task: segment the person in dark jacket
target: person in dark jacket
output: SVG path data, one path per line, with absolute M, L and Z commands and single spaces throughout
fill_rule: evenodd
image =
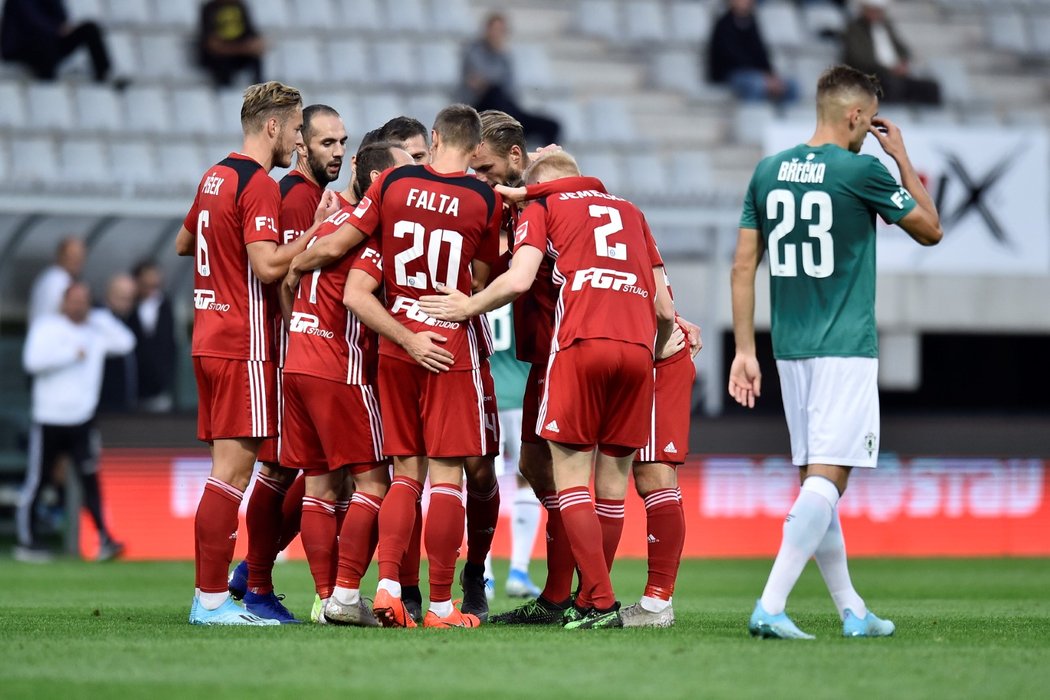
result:
M 780 103 L 792 102 L 797 98 L 798 90 L 795 80 L 778 75 L 773 66 L 758 26 L 754 11 L 754 0 L 729 0 L 727 10 L 715 23 L 708 46 L 708 77 L 711 82 L 729 85 L 739 99 L 750 101 L 769 100 Z
M 90 54 L 95 80 L 102 83 L 109 77 L 111 62 L 99 25 L 91 20 L 76 24 L 70 23 L 64 0 L 6 0 L 0 20 L 0 55 L 5 61 L 25 64 L 39 80 L 54 80 L 59 64 L 80 47 L 86 47 Z
M 248 7 L 243 0 L 209 0 L 201 6 L 198 39 L 199 63 L 211 76 L 216 87 L 224 87 L 232 85 L 235 75 L 245 70 L 250 72 L 252 83 L 262 83 L 262 59 L 267 47 L 264 38 L 255 27 Z
M 140 409 L 152 412 L 164 412 L 172 410 L 176 355 L 175 326 L 172 304 L 163 288 L 163 277 L 159 267 L 154 261 L 143 261 L 136 265 L 132 272 L 137 284 L 137 303 L 127 322 L 137 340 L 135 352 L 137 370 L 138 404 Z

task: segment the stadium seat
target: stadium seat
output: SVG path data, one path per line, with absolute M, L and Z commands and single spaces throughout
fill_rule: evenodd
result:
M 136 35 L 128 31 L 107 31 L 106 41 L 112 63 L 112 71 L 114 75 L 124 77 L 133 77 L 139 75 L 142 70 L 142 59 L 140 58 L 139 43 Z
M 742 103 L 737 106 L 737 113 L 733 125 L 736 141 L 740 143 L 751 145 L 762 145 L 766 126 L 772 123 L 775 118 L 774 109 L 770 104 L 763 102 L 753 102 L 751 103 Z
M 378 85 L 386 87 L 393 86 L 401 87 L 416 84 L 419 80 L 419 67 L 413 42 L 402 39 L 381 42 L 371 41 L 372 57 L 372 64 Z
M 59 147 L 59 160 L 64 185 L 77 189 L 111 189 L 114 193 L 119 191 L 118 178 L 113 177 L 110 166 L 108 150 L 103 140 L 99 138 L 67 137 L 62 140 Z
M 972 100 L 972 92 L 968 75 L 963 59 L 952 56 L 942 56 L 938 57 L 931 57 L 927 62 L 928 68 L 941 86 L 942 95 L 947 102 L 964 103 Z
M 57 150 L 53 138 L 32 136 L 19 138 L 17 149 L 17 157 L 12 159 L 11 170 L 13 184 L 21 186 L 58 185 L 57 179 L 59 174 L 55 166 L 58 162 Z
M 243 134 L 240 119 L 240 112 L 243 101 L 243 90 L 236 88 L 224 88 L 217 91 L 217 104 L 218 114 L 217 129 L 219 133 L 232 136 L 239 136 Z
M 605 39 L 612 41 L 622 39 L 619 4 L 613 0 L 582 0 L 576 5 L 575 22 L 575 29 L 583 35 Z
M 428 32 L 427 20 L 428 14 L 423 0 L 387 0 L 382 3 L 385 14 L 385 29 L 400 32 L 409 32 L 423 34 Z
M 11 174 L 9 157 L 10 158 L 9 146 L 6 138 L 0 137 L 0 187 L 5 186 Z
M 75 85 L 76 122 L 79 129 L 93 131 L 118 132 L 123 126 L 123 114 L 117 93 L 110 86 L 83 83 Z
M 28 113 L 31 118 L 31 124 L 27 125 L 37 129 L 69 130 L 75 122 L 69 90 L 66 84 L 50 82 L 34 82 L 29 84 L 27 91 L 27 101 Z
M 915 108 L 913 111 L 913 117 L 916 123 L 926 126 L 954 126 L 959 124 L 959 117 L 951 108 Z
M 676 196 L 693 196 L 708 190 L 713 185 L 712 171 L 709 154 L 705 151 L 676 151 L 670 156 L 669 169 L 670 180 L 669 185 L 669 193 Z
M 7 128 L 24 128 L 27 122 L 26 101 L 24 89 L 20 81 L 6 81 L 0 81 L 0 127 Z
M 669 33 L 666 19 L 662 5 L 654 0 L 630 0 L 622 6 L 624 29 L 623 35 L 628 41 L 639 44 L 656 43 L 663 43 L 668 39 Z
M 211 163 L 203 157 L 202 151 L 196 143 L 189 141 L 180 142 L 163 142 L 158 145 L 159 168 L 162 182 L 176 188 L 193 189 L 200 181 L 205 170 Z
M 1021 55 L 1029 53 L 1031 49 L 1024 19 L 1018 11 L 1000 8 L 995 8 L 988 11 L 985 15 L 986 36 L 990 47 L 999 50 L 1006 51 Z
M 756 15 L 763 38 L 770 47 L 781 47 L 794 48 L 800 46 L 803 42 L 803 34 L 797 10 L 793 4 L 770 1 L 756 6 Z
M 429 28 L 434 31 L 447 33 L 463 37 L 474 34 L 477 30 L 477 20 L 471 8 L 469 0 L 429 0 L 428 4 Z
M 570 99 L 548 99 L 543 102 L 543 108 L 560 122 L 562 137 L 567 143 L 582 143 L 593 140 L 593 134 L 588 128 L 583 109 L 577 100 Z
M 827 33 L 841 34 L 845 30 L 846 24 L 846 17 L 842 9 L 828 2 L 811 2 L 803 4 L 801 9 L 802 15 L 802 23 L 813 38 L 820 38 L 822 34 Z
M 691 95 L 696 94 L 699 86 L 702 82 L 698 57 L 695 51 L 683 50 L 658 51 L 651 53 L 649 78 L 652 83 L 659 88 L 681 92 Z
M 407 114 L 419 120 L 429 129 L 439 111 L 450 104 L 449 98 L 445 94 L 432 93 L 413 94 L 408 99 Z
M 213 91 L 207 87 L 200 86 L 175 89 L 169 92 L 173 109 L 173 125 L 175 133 L 186 134 L 206 135 L 215 133 L 220 120 L 216 114 L 216 100 Z
M 619 143 L 630 143 L 636 141 L 637 135 L 625 101 L 615 98 L 596 98 L 587 105 L 590 127 L 595 139 L 600 142 Z
M 418 64 L 421 69 L 421 74 L 417 73 L 416 80 L 431 88 L 451 90 L 459 84 L 460 78 L 460 62 L 459 49 L 455 42 L 451 40 L 424 41 L 417 45 L 419 60 Z
M 519 88 L 524 89 L 537 88 L 542 89 L 551 88 L 554 84 L 549 58 L 545 46 L 535 43 L 520 42 L 515 44 L 511 47 L 516 81 Z
M 68 20 L 74 23 L 86 20 L 105 21 L 109 19 L 108 8 L 106 5 L 106 0 L 71 0 L 66 3 L 68 16 Z
M 1040 14 L 1028 16 L 1028 26 L 1030 33 L 1030 49 L 1032 54 L 1042 59 L 1050 58 L 1050 14 Z M 1043 13 L 1050 12 L 1050 2 L 1043 6 Z
M 249 3 L 253 21 L 260 30 L 273 30 L 279 33 L 286 31 L 288 27 L 292 25 L 294 18 L 285 0 L 253 0 Z
M 132 1 L 126 0 L 104 0 L 107 10 L 105 14 L 106 23 L 111 25 L 138 27 L 147 26 L 151 21 L 151 16 L 153 9 L 150 2 L 143 0 Z
M 182 2 L 173 2 L 169 0 L 155 0 L 152 17 L 154 26 L 165 25 L 184 31 L 196 31 L 199 20 L 199 10 L 196 3 Z
M 151 144 L 145 140 L 121 138 L 114 138 L 109 145 L 110 159 L 114 166 L 112 175 L 119 180 L 126 193 L 130 194 L 138 188 L 156 185 L 161 183 L 160 169 L 156 154 Z
M 351 33 L 358 34 L 364 30 L 380 30 L 384 28 L 383 16 L 379 8 L 378 0 L 355 0 L 351 2 L 344 2 L 340 0 L 334 4 L 341 15 L 341 26 L 349 28 Z
M 367 131 L 381 126 L 391 118 L 406 114 L 405 105 L 395 93 L 378 93 L 380 94 L 358 95 L 358 101 L 361 108 L 363 122 Z
M 669 193 L 670 185 L 670 179 L 664 161 L 655 153 L 635 152 L 627 155 L 623 160 L 624 172 L 626 179 L 624 185 L 626 190 L 633 196 L 658 197 L 665 197 Z
M 334 7 L 333 0 L 293 0 L 290 9 L 290 20 L 289 27 L 311 30 L 319 30 L 331 29 L 336 26 L 336 13 Z
M 180 33 L 172 32 L 139 34 L 140 47 L 144 47 L 139 74 L 152 80 L 170 81 L 177 80 L 185 81 L 190 75 L 194 62 L 190 60 L 188 39 Z
M 669 32 L 671 40 L 688 45 L 695 50 L 696 44 L 706 44 L 710 36 L 713 19 L 713 12 L 709 3 L 702 3 L 695 0 L 680 0 L 671 4 L 669 11 Z
M 325 49 L 325 63 L 326 71 L 325 75 L 329 80 L 334 82 L 360 84 L 369 82 L 365 76 L 372 71 L 368 47 L 361 38 L 341 37 L 327 42 Z
M 171 106 L 165 90 L 158 86 L 145 86 L 133 85 L 124 91 L 123 97 L 128 128 L 134 132 L 155 133 L 166 133 L 172 128 L 171 119 Z
M 357 104 L 350 91 L 333 87 L 326 86 L 309 90 L 304 95 L 304 105 L 317 103 L 327 105 L 339 112 L 350 138 L 348 142 L 348 148 L 352 148 L 351 143 L 361 132 L 362 126 L 360 113 L 357 109 Z
M 579 153 L 578 160 L 582 174 L 588 176 L 596 177 L 601 180 L 609 192 L 615 194 L 623 192 L 623 180 L 620 159 L 614 154 L 606 152 Z
M 327 73 L 320 40 L 311 37 L 283 40 L 264 58 L 268 76 L 296 86 L 313 83 L 322 82 Z

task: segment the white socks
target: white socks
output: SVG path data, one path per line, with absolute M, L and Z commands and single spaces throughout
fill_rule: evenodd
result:
M 640 600 L 640 606 L 645 610 L 652 613 L 659 613 L 671 605 L 671 601 L 648 596 L 642 596 Z
M 761 597 L 761 603 L 764 610 L 771 615 L 778 615 L 784 611 L 788 596 L 797 581 L 810 557 L 814 554 L 826 534 L 839 498 L 836 486 L 827 478 L 816 476 L 810 476 L 805 479 L 798 496 L 785 520 L 781 546 Z
M 200 592 L 198 597 L 199 599 L 199 603 L 205 610 L 215 610 L 225 603 L 229 596 L 229 592 L 212 593 Z
M 431 601 L 429 607 L 429 611 L 441 618 L 451 615 L 454 610 L 452 600 L 437 602 Z
M 512 505 L 511 519 L 512 523 L 512 549 L 510 565 L 510 569 L 527 572 L 539 525 L 540 519 L 541 506 L 532 489 L 526 486 L 517 488 Z
M 360 599 L 360 589 L 351 589 L 338 586 L 334 586 L 332 594 L 332 598 L 338 603 L 342 605 L 354 605 L 358 603 Z
M 850 609 L 858 618 L 864 618 L 867 613 L 866 605 L 854 588 L 849 574 L 844 541 L 837 507 L 834 512 L 828 529 L 814 554 L 817 563 L 829 592 L 838 610 L 840 617 L 844 619 L 844 609 Z
M 401 583 L 390 579 L 380 579 L 378 583 L 377 589 L 386 591 L 395 597 L 400 598 L 402 593 Z

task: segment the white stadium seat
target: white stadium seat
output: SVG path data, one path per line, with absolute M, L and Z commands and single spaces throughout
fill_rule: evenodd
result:
M 146 0 L 105 0 L 108 9 L 105 15 L 106 23 L 120 25 L 143 26 L 148 25 L 151 19 L 152 10 L 151 3 Z
M 432 93 L 424 93 L 410 96 L 408 100 L 407 114 L 419 120 L 429 129 L 433 123 L 436 116 L 440 110 L 447 106 L 450 102 L 448 98 L 440 94 Z
M 630 41 L 637 43 L 664 43 L 670 36 L 662 5 L 654 0 L 630 0 L 623 5 L 624 36 Z
M 1025 21 L 1021 14 L 1014 10 L 995 8 L 985 13 L 987 39 L 990 46 L 995 49 L 1021 54 L 1030 53 L 1031 47 L 1025 25 Z
M 458 85 L 460 78 L 460 64 L 459 47 L 452 41 L 439 41 L 422 42 L 418 44 L 419 66 L 421 70 L 421 82 L 429 88 L 450 89 Z
M 1 81 L 0 86 L 0 127 L 9 128 L 22 128 L 27 124 L 26 102 L 24 90 L 20 82 L 12 81 Z
M 386 0 L 382 4 L 385 11 L 385 22 L 384 29 L 401 32 L 406 31 L 423 34 L 428 31 L 427 21 L 428 15 L 423 0 Z
M 190 60 L 188 39 L 181 34 L 169 32 L 167 33 L 145 34 L 139 35 L 142 57 L 140 74 L 151 79 L 186 79 L 194 62 Z
M 636 140 L 637 135 L 627 107 L 624 101 L 616 98 L 597 98 L 587 105 L 590 128 L 594 135 L 595 140 L 600 142 L 619 143 L 630 143 Z
M 331 81 L 343 83 L 357 83 L 366 82 L 363 76 L 371 70 L 370 66 L 368 46 L 361 38 L 344 37 L 328 41 L 325 50 L 326 77 Z
M 174 2 L 170 0 L 155 0 L 153 12 L 154 22 L 159 25 L 169 25 L 182 30 L 195 30 L 199 21 L 199 8 L 197 3 L 183 2 Z
M 105 0 L 68 0 L 66 3 L 69 21 L 74 23 L 86 20 L 91 20 L 98 21 L 108 19 L 108 14 L 107 9 L 104 5 Z
M 736 117 L 733 124 L 737 142 L 750 145 L 761 145 L 763 140 L 766 126 L 775 119 L 774 108 L 766 102 L 745 102 L 738 105 L 736 109 Z
M 617 194 L 623 192 L 622 166 L 619 158 L 612 153 L 604 152 L 581 154 L 578 159 L 582 175 L 596 177 L 601 180 L 608 191 L 613 194 Z
M 583 109 L 576 100 L 568 99 L 548 99 L 543 104 L 543 109 L 560 122 L 562 138 L 568 143 L 583 143 L 593 140 L 593 132 L 589 129 Z
M 82 83 L 76 85 L 75 98 L 78 128 L 85 130 L 113 132 L 119 131 L 123 126 L 123 114 L 117 93 L 109 85 L 103 85 Z
M 429 0 L 429 27 L 435 31 L 449 33 L 461 36 L 473 35 L 477 30 L 477 20 L 471 8 L 469 0 Z
M 712 184 L 712 176 L 709 155 L 706 151 L 676 151 L 670 157 L 669 169 L 670 173 L 669 192 L 674 195 L 681 196 L 696 195 L 710 188 Z
M 511 47 L 516 81 L 519 88 L 525 89 L 534 88 L 549 88 L 553 86 L 552 72 L 545 46 L 541 44 L 521 42 Z
M 320 29 L 329 29 L 337 25 L 337 20 L 333 0 L 294 0 L 290 8 L 291 21 L 289 26 L 313 30 Z M 348 3 L 352 5 L 356 3 Z
M 35 82 L 29 84 L 27 91 L 27 105 L 33 128 L 68 130 L 74 125 L 74 118 L 70 94 L 66 85 L 61 83 L 53 83 Z
M 302 38 L 282 41 L 272 49 L 272 61 L 267 58 L 267 71 L 273 78 L 294 85 L 321 82 L 326 74 L 326 67 L 320 40 L 313 38 Z
M 379 0 L 354 0 L 350 3 L 343 0 L 337 0 L 336 8 L 341 14 L 341 25 L 347 27 L 350 33 L 357 35 L 364 30 L 379 30 L 384 28 L 384 20 L 379 8 Z
M 293 22 L 293 17 L 285 0 L 253 0 L 249 3 L 253 21 L 260 30 L 275 30 L 279 32 L 286 31 L 287 27 Z
M 158 146 L 159 168 L 163 183 L 182 188 L 194 188 L 200 181 L 205 169 L 211 164 L 203 156 L 201 150 L 197 144 L 192 142 L 163 142 Z
M 118 178 L 113 177 L 109 164 L 109 156 L 104 141 L 98 138 L 70 138 L 62 139 L 59 149 L 62 175 L 66 182 L 75 187 L 91 187 L 96 189 L 102 187 L 116 188 Z
M 709 39 L 712 23 L 712 11 L 709 5 L 691 0 L 679 1 L 670 5 L 669 16 L 669 28 L 670 38 L 677 42 L 691 44 L 706 44 Z
M 217 130 L 220 134 L 239 137 L 243 134 L 240 119 L 240 112 L 243 101 L 243 90 L 236 88 L 222 88 L 217 91 L 217 103 L 218 115 Z
M 17 148 L 17 157 L 13 158 L 11 170 L 12 178 L 20 185 L 35 185 L 47 183 L 57 185 L 56 180 L 60 175 L 58 156 L 54 141 L 48 137 L 23 137 L 18 139 Z
M 654 52 L 651 58 L 650 76 L 653 84 L 660 88 L 694 94 L 701 81 L 698 56 L 694 50 L 677 50 Z
M 419 67 L 413 42 L 406 40 L 398 39 L 379 42 L 372 42 L 372 64 L 377 84 L 384 86 L 404 86 L 416 84 L 419 80 Z
M 670 188 L 670 179 L 664 162 L 657 154 L 640 152 L 627 155 L 623 161 L 626 178 L 625 185 L 632 195 L 666 196 Z
M 142 60 L 140 56 L 138 37 L 131 32 L 115 30 L 106 32 L 106 41 L 112 64 L 112 71 L 114 75 L 124 77 L 139 75 L 142 70 Z
M 112 140 L 110 144 L 110 159 L 113 165 L 113 175 L 128 192 L 139 186 L 160 184 L 160 170 L 156 154 L 151 144 L 147 141 L 120 137 Z
M 173 108 L 173 126 L 176 133 L 206 135 L 215 133 L 219 120 L 216 113 L 216 100 L 213 92 L 210 88 L 197 86 L 172 90 L 169 94 Z
M 618 40 L 622 39 L 619 15 L 619 4 L 613 0 L 582 0 L 576 5 L 575 20 L 575 27 L 581 34 L 611 40 Z
M 398 116 L 405 115 L 407 111 L 405 105 L 395 93 L 380 93 L 361 96 L 360 103 L 362 117 L 365 131 L 379 127 L 392 118 Z
M 167 133 L 171 128 L 171 106 L 165 90 L 157 86 L 145 86 L 133 85 L 124 91 L 123 96 L 128 127 L 131 131 L 150 133 Z
M 772 47 L 799 47 L 803 42 L 803 32 L 796 7 L 792 4 L 769 1 L 756 7 L 756 14 L 760 33 L 767 44 Z

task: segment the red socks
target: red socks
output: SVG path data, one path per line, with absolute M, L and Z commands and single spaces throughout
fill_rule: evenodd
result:
M 195 520 L 195 535 L 197 554 L 197 586 L 203 593 L 224 593 L 227 589 L 227 578 L 236 542 L 238 526 L 238 510 L 243 497 L 243 492 L 220 480 L 209 477 L 199 504 Z
M 671 488 L 654 490 L 644 497 L 647 520 L 648 562 L 648 578 L 643 595 L 664 600 L 671 600 L 683 550 L 685 533 L 685 519 L 679 490 Z
M 304 496 L 302 505 L 301 540 L 315 584 L 315 590 L 322 599 L 330 597 L 333 588 L 336 563 L 336 546 L 337 526 L 334 502 L 308 496 Z
M 451 589 L 454 577 L 456 563 L 463 537 L 465 511 L 461 488 L 454 484 L 431 484 L 429 509 L 425 531 L 425 542 L 429 565 L 430 599 L 433 602 L 451 601 Z
M 544 492 L 538 496 L 547 514 L 546 529 L 547 577 L 542 596 L 545 600 L 555 603 L 561 603 L 570 597 L 573 577 L 576 569 L 576 562 L 564 527 L 557 495 L 553 492 Z
M 469 484 L 467 489 L 466 508 L 467 534 L 467 561 L 480 566 L 484 566 L 486 558 L 490 552 L 495 530 L 498 524 L 500 505 L 498 482 L 494 479 L 491 488 L 480 492 L 471 490 Z
M 423 525 L 421 502 L 421 496 L 415 502 L 415 518 L 414 525 L 400 568 L 400 582 L 403 587 L 418 587 L 421 557 Z
M 278 546 L 278 552 L 282 551 L 293 541 L 300 531 L 302 510 L 302 500 L 305 494 L 305 474 L 300 474 L 288 488 L 282 505 L 281 520 L 281 529 Z
M 387 497 L 383 500 L 378 519 L 380 536 L 378 541 L 379 561 L 379 578 L 401 581 L 399 573 L 412 533 L 416 518 L 417 502 L 422 494 L 422 483 L 405 476 L 394 476 Z
M 583 486 L 561 490 L 558 495 L 563 523 L 581 576 L 580 599 L 599 609 L 607 609 L 613 606 L 616 601 L 603 551 L 596 548 L 593 543 L 603 541 L 602 528 L 588 488 Z
M 355 491 L 352 497 L 348 514 L 340 531 L 336 585 L 347 589 L 359 589 L 361 580 L 376 549 L 378 518 L 384 498 Z
M 621 538 L 624 525 L 624 499 L 619 500 L 596 498 L 595 508 L 602 531 L 602 543 L 604 556 L 607 568 L 611 572 L 619 542 Z
M 267 594 L 273 591 L 272 571 L 275 560 L 280 548 L 282 509 L 287 489 L 278 481 L 259 473 L 256 478 L 256 482 L 249 500 L 246 516 L 246 522 L 248 537 L 248 590 L 253 593 Z

